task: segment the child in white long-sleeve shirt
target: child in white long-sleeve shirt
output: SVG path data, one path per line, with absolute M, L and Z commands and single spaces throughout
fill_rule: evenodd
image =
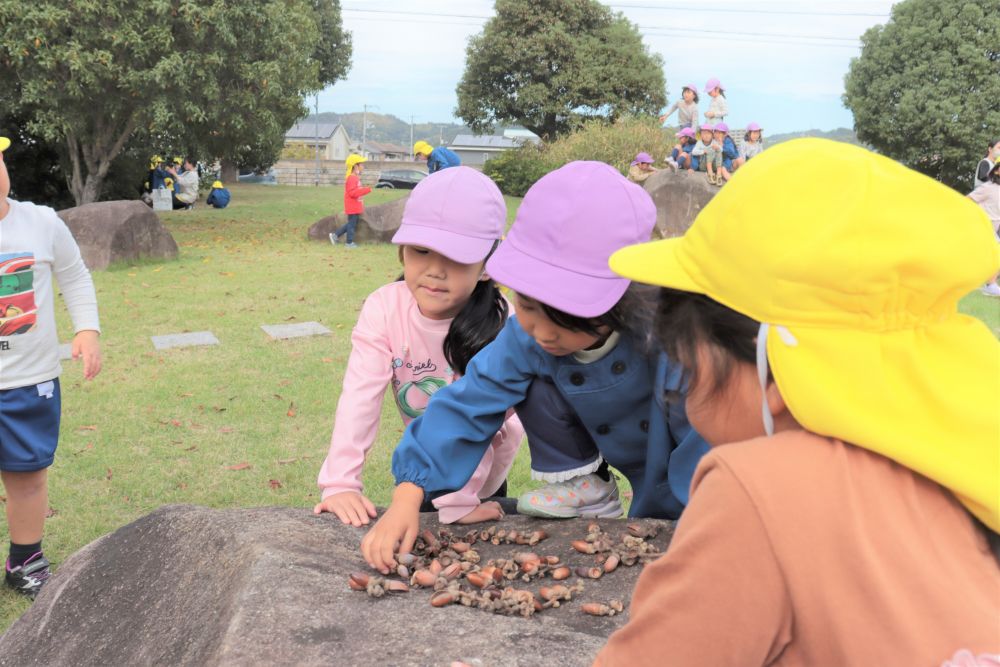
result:
M 506 322 L 509 305 L 492 280 L 484 274 L 484 264 L 503 234 L 507 210 L 501 194 L 491 179 L 468 167 L 454 167 L 429 176 L 414 191 L 405 208 L 402 224 L 392 241 L 399 245 L 404 279 L 379 288 L 367 298 L 352 336 L 352 348 L 337 409 L 330 450 L 317 479 L 323 496 L 314 513 L 333 512 L 344 522 L 360 527 L 376 515 L 374 505 L 362 492 L 361 473 L 366 454 L 376 438 L 384 390 L 390 387 L 404 425 L 422 414 L 432 394 L 464 373 L 466 362 L 495 337 Z M 504 514 L 498 502 L 479 503 L 500 491 L 524 433 L 518 418 L 511 413 L 497 433 L 470 481 L 463 488 L 432 500 L 442 522 L 470 523 L 501 518 Z
M 719 79 L 713 78 L 706 83 L 705 92 L 712 98 L 710 104 L 709 108 L 705 113 L 706 123 L 714 125 L 723 122 L 729 113 L 728 104 L 725 94 L 725 90 Z
M 71 356 L 83 360 L 85 379 L 93 379 L 100 370 L 99 321 L 94 286 L 79 249 L 68 228 L 52 209 L 9 199 L 10 181 L 3 155 L 11 141 L 0 136 L 0 474 L 5 492 L 10 548 L 5 565 L 5 583 L 19 593 L 34 598 L 50 576 L 50 564 L 42 552 L 41 545 L 48 506 L 47 469 L 53 462 L 58 440 L 60 412 L 59 360 L 52 278 L 56 278 L 75 328 Z

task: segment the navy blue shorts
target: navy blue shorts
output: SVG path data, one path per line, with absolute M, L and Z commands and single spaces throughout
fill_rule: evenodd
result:
M 59 380 L 55 379 L 35 385 L 0 391 L 0 470 L 14 472 L 30 472 L 44 469 L 52 465 L 58 441 L 61 405 Z

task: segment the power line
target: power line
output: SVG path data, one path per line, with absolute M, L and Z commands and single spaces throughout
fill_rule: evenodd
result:
M 684 11 L 722 13 L 739 13 L 781 15 L 829 16 L 840 17 L 889 17 L 888 13 L 838 12 L 815 12 L 796 10 L 778 10 L 731 8 L 708 8 L 700 6 L 674 6 L 623 4 L 615 3 L 606 5 L 615 9 L 624 8 L 651 10 Z

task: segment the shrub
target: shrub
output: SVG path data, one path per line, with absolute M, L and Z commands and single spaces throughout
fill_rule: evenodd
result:
M 494 180 L 506 195 L 521 196 L 543 175 L 570 162 L 578 160 L 591 160 L 604 162 L 616 168 L 625 175 L 632 160 L 638 152 L 647 152 L 659 162 L 665 158 L 675 143 L 674 131 L 662 129 L 657 119 L 649 116 L 626 116 L 611 123 L 601 120 L 587 121 L 578 129 L 554 142 L 538 146 L 530 144 L 508 151 L 486 162 L 483 171 Z

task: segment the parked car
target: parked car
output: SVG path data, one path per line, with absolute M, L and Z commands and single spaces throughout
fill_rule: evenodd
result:
M 382 171 L 376 184 L 375 188 L 385 188 L 412 189 L 425 178 L 429 175 L 425 172 L 414 170 L 387 170 Z
M 272 167 L 264 172 L 254 171 L 243 171 L 238 176 L 238 182 L 243 183 L 265 184 L 272 185 L 277 184 L 277 175 L 275 169 Z

